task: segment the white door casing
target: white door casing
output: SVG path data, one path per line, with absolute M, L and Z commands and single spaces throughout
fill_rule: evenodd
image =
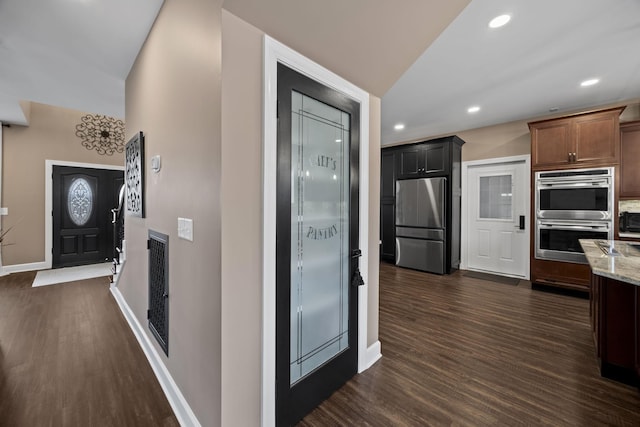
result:
M 529 155 L 463 163 L 463 198 L 462 268 L 508 276 L 529 279 L 529 252 L 530 232 L 529 228 L 530 178 Z M 524 216 L 524 230 L 520 230 L 520 216 Z

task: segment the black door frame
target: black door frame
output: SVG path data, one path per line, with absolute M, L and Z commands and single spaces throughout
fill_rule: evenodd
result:
M 359 251 L 359 176 L 360 106 L 358 102 L 319 82 L 299 73 L 284 65 L 278 64 L 278 98 L 279 108 L 277 185 L 282 191 L 277 191 L 277 239 L 276 250 L 277 254 L 276 273 L 276 372 L 277 376 L 276 395 L 276 421 L 278 425 L 289 425 L 296 422 L 354 375 L 358 369 L 358 288 L 348 283 L 350 304 L 349 309 L 349 348 L 321 366 L 317 370 L 294 385 L 290 386 L 289 367 L 290 341 L 290 241 L 291 219 L 290 215 L 291 185 L 290 181 L 291 155 L 290 149 L 291 115 L 291 91 L 296 90 L 310 97 L 351 113 L 350 139 L 349 144 L 350 168 L 349 172 L 350 192 L 350 212 L 349 253 Z M 350 258 L 348 279 L 352 278 L 358 267 L 358 257 Z M 280 144 L 282 137 L 286 143 Z
M 262 128 L 263 146 L 262 225 L 262 304 L 261 361 L 261 390 L 260 397 L 262 426 L 272 426 L 275 422 L 275 386 L 276 382 L 275 365 L 275 295 L 276 291 L 275 256 L 276 235 L 275 230 L 276 213 L 277 121 L 276 113 L 277 99 L 277 63 L 284 63 L 326 85 L 337 89 L 359 102 L 361 107 L 360 186 L 362 190 L 360 196 L 360 243 L 363 253 L 359 264 L 365 283 L 359 290 L 359 309 L 358 342 L 359 359 L 358 368 L 361 373 L 381 358 L 380 343 L 377 339 L 368 343 L 368 321 L 378 321 L 377 309 L 369 305 L 368 263 L 370 238 L 369 233 L 369 193 L 363 189 L 369 189 L 370 154 L 369 127 L 371 110 L 374 120 L 379 115 L 379 101 L 375 98 L 371 99 L 368 93 L 348 81 L 307 58 L 269 36 L 263 36 L 263 48 L 262 109 L 263 113 Z M 375 145 L 379 133 L 373 132 Z M 377 280 L 374 284 L 377 290 Z
M 45 162 L 45 207 L 44 211 L 45 219 L 45 258 L 44 262 L 33 264 L 31 269 L 51 269 L 53 258 L 52 252 L 53 244 L 53 219 L 52 215 L 53 205 L 53 180 L 52 175 L 54 166 L 72 167 L 121 171 L 124 173 L 124 166 L 115 165 L 75 162 L 56 160 L 51 160 L 47 159 Z

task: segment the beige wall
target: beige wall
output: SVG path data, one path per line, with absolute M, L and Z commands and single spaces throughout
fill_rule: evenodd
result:
M 221 402 L 221 274 L 220 231 L 221 119 L 221 0 L 165 0 L 158 17 L 126 81 L 126 104 L 127 138 L 139 131 L 144 131 L 147 169 L 145 190 L 147 214 L 145 218 L 125 217 L 127 260 L 118 285 L 125 299 L 142 325 L 146 325 L 147 293 L 148 286 L 146 238 L 149 229 L 169 234 L 169 357 L 156 347 L 173 378 L 203 426 L 220 426 Z M 193 218 L 194 238 L 191 242 L 177 238 L 177 217 Z M 159 154 L 162 159 L 162 170 L 155 175 L 149 168 L 150 157 Z
M 2 218 L 3 227 L 16 226 L 7 236 L 5 243 L 13 243 L 2 248 L 2 261 L 4 266 L 41 262 L 45 261 L 45 159 L 53 160 L 123 166 L 124 160 L 123 153 L 115 153 L 111 156 L 98 154 L 96 150 L 89 150 L 81 145 L 81 140 L 75 134 L 77 124 L 81 123 L 81 117 L 87 113 L 33 102 L 30 106 L 30 123 L 29 127 L 15 126 L 4 128 L 3 132 L 2 199 L 2 207 L 8 207 L 9 215 Z
M 465 143 L 462 148 L 462 160 L 466 161 L 504 157 L 530 154 L 530 133 L 526 121 L 520 121 L 461 132 L 457 134 Z
M 222 97 L 222 246 L 222 383 L 222 425 L 235 426 L 256 426 L 260 425 L 261 389 L 262 335 L 262 105 L 262 32 L 231 14 L 223 10 L 222 73 L 223 80 Z
M 379 260 L 380 238 L 380 203 L 381 153 L 380 149 L 381 137 L 381 99 L 370 95 L 370 129 L 369 152 L 369 249 L 368 260 L 369 264 L 368 275 L 368 306 L 367 345 L 371 346 L 378 340 L 379 324 Z
M 627 106 L 620 116 L 620 122 L 626 122 L 640 120 L 640 100 L 639 102 L 633 103 L 628 104 Z

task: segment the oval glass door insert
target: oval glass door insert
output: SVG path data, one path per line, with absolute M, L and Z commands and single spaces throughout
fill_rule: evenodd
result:
M 83 178 L 75 179 L 69 188 L 67 196 L 67 207 L 69 216 L 75 225 L 80 226 L 85 225 L 91 216 L 93 209 L 93 194 L 90 186 L 87 180 Z

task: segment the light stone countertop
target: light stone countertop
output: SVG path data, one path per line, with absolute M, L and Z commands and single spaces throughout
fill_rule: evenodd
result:
M 600 240 L 580 239 L 579 241 L 583 249 L 592 271 L 594 274 L 635 285 L 640 287 L 640 243 L 612 240 Z

